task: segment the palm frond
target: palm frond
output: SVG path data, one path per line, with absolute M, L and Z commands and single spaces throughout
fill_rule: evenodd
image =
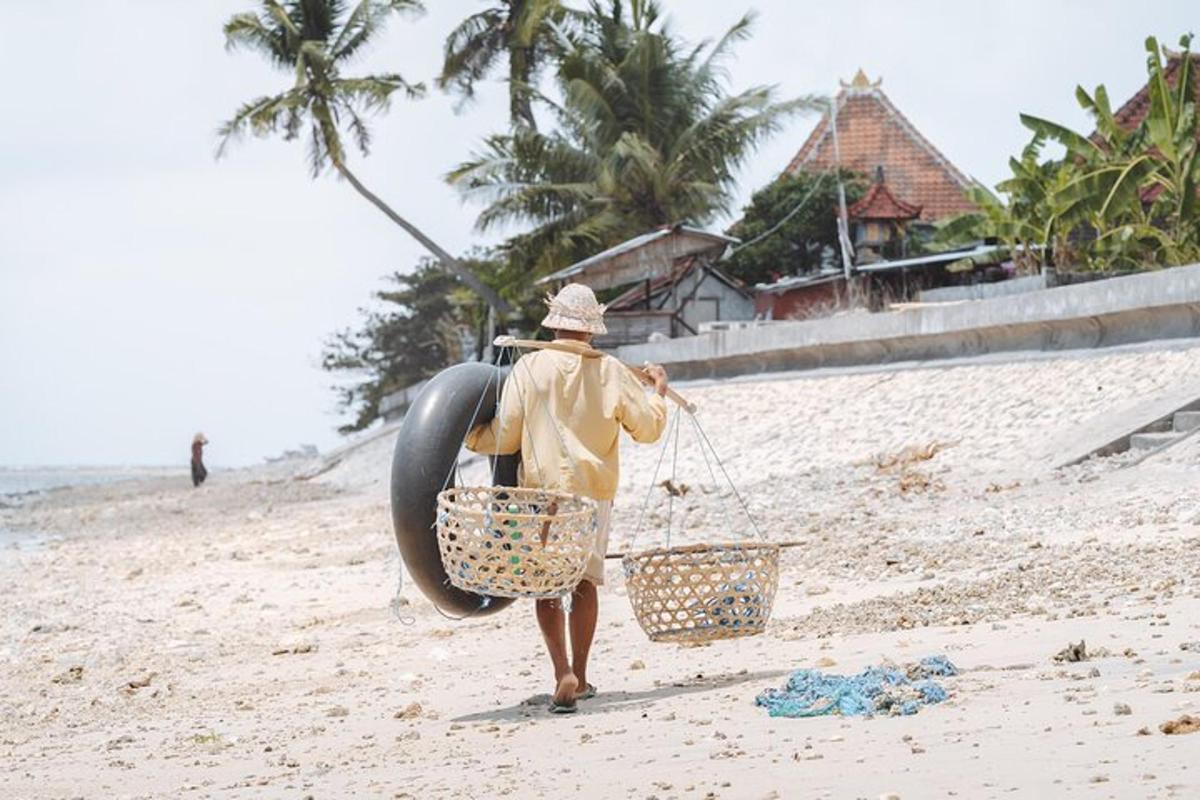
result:
M 242 49 L 258 53 L 277 66 L 290 66 L 291 59 L 282 36 L 277 29 L 273 30 L 261 17 L 251 12 L 235 14 L 224 24 L 225 47 L 228 52 Z
M 337 61 L 346 62 L 353 58 L 372 38 L 383 30 L 389 17 L 393 14 L 416 14 L 424 11 L 424 7 L 420 0 L 361 0 L 348 17 L 330 47 L 331 56 Z
M 1111 218 L 1118 208 L 1125 210 L 1140 204 L 1139 189 L 1145 180 L 1157 167 L 1153 160 L 1147 155 L 1128 163 L 1107 164 L 1080 174 L 1056 192 L 1053 197 L 1053 202 L 1063 210 L 1057 215 L 1068 221 Z
M 672 161 L 692 169 L 716 166 L 724 176 L 731 175 L 759 142 L 778 130 L 784 119 L 795 114 L 816 109 L 820 106 L 819 98 L 804 97 L 781 103 L 772 103 L 773 91 L 766 87 L 757 87 L 736 95 L 724 98 L 711 110 L 682 131 L 672 146 Z
M 1110 101 L 1105 87 L 1101 85 L 1096 87 L 1094 94 L 1090 94 L 1080 86 L 1076 86 L 1076 98 L 1082 108 L 1090 113 L 1096 127 L 1096 131 L 1113 150 L 1121 149 L 1128 134 L 1117 124 L 1111 108 Z
M 725 63 L 731 56 L 732 49 L 736 44 L 746 41 L 752 36 L 754 24 L 757 18 L 756 12 L 751 11 L 742 16 L 734 25 L 729 28 L 711 48 L 697 70 L 697 75 L 700 80 L 715 80 L 725 78 L 727 74 L 724 67 Z
M 506 61 L 511 124 L 537 128 L 531 100 L 537 96 L 534 86 L 547 59 L 568 49 L 562 41 L 577 24 L 577 14 L 568 12 L 560 0 L 505 0 L 463 20 L 446 38 L 441 72 L 437 79 L 438 88 L 457 93 L 465 104 L 473 98 L 476 84 L 490 75 L 501 61 Z
M 354 104 L 367 111 L 374 112 L 386 110 L 394 93 L 401 92 L 409 99 L 418 99 L 424 95 L 425 87 L 422 83 L 411 84 L 398 74 L 393 73 L 353 78 L 337 78 L 329 81 L 330 92 L 341 101 Z
M 444 90 L 452 88 L 468 97 L 473 95 L 475 83 L 487 75 L 505 51 L 504 18 L 500 9 L 490 8 L 465 18 L 449 35 L 444 46 L 444 58 L 441 73 L 436 81 L 439 88 Z
M 223 157 L 231 144 L 249 133 L 257 137 L 264 137 L 277 131 L 280 125 L 280 120 L 299 113 L 304 106 L 304 97 L 293 89 L 277 95 L 259 97 L 242 105 L 232 118 L 220 125 L 217 132 L 220 139 L 216 153 L 218 158 Z
M 570 24 L 567 11 L 559 0 L 525 0 L 520 5 L 520 12 L 511 22 L 512 42 L 516 47 L 533 48 L 542 37 L 548 24 L 563 22 Z
M 295 42 L 303 40 L 303 35 L 300 27 L 285 8 L 275 0 L 261 0 L 266 16 L 272 19 L 288 40 Z
M 558 53 L 556 82 L 561 102 L 548 104 L 530 83 L 510 80 L 510 87 L 524 90 L 553 112 L 559 128 L 550 136 L 527 135 L 521 130 L 487 140 L 483 149 L 446 176 L 466 200 L 484 205 L 476 224 L 483 228 L 522 224 L 532 228 L 514 238 L 508 254 L 530 269 L 540 269 L 640 233 L 653 226 L 681 220 L 706 221 L 729 206 L 737 167 L 786 116 L 812 106 L 809 97 L 786 103 L 777 102 L 773 87 L 757 87 L 733 95 L 726 90 L 721 63 L 749 33 L 751 17 L 740 19 L 716 45 L 684 46 L 668 29 L 657 3 L 640 0 L 592 0 L 587 13 L 557 17 L 546 26 Z M 568 35 L 557 22 L 575 25 Z M 527 251 L 534 246 L 545 249 L 535 254 Z
M 259 137 L 281 132 L 285 140 L 296 139 L 308 128 L 308 162 L 314 177 L 330 164 L 344 164 L 345 152 L 340 136 L 344 130 L 364 156 L 369 150 L 371 139 L 367 116 L 385 110 L 396 91 L 413 100 L 424 95 L 424 84 L 410 83 L 397 73 L 351 77 L 341 75 L 341 66 L 379 32 L 390 14 L 423 10 L 420 0 L 361 0 L 348 12 L 345 0 L 259 0 L 260 12 L 234 15 L 225 25 L 227 47 L 252 49 L 267 56 L 274 64 L 291 68 L 295 75 L 292 88 L 280 94 L 257 98 L 241 106 L 232 118 L 219 127 L 217 156 L 223 155 L 231 144 L 248 132 Z

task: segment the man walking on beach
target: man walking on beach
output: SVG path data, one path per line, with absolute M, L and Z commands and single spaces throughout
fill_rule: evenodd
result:
M 505 385 L 496 419 L 473 430 L 466 439 L 467 448 L 483 454 L 522 452 L 522 486 L 567 492 L 597 500 L 597 540 L 582 580 L 573 593 L 569 621 L 557 599 L 536 601 L 536 616 L 553 665 L 556 686 L 550 711 L 557 713 L 574 712 L 577 700 L 593 697 L 596 690 L 587 680 L 587 662 L 598 619 L 597 586 L 602 585 L 612 505 L 618 483 L 619 432 L 623 429 L 638 443 L 654 443 L 665 429 L 667 376 L 662 366 L 650 365 L 645 369 L 655 383 L 656 393 L 647 394 L 643 385 L 622 363 L 610 357 L 589 358 L 561 351 L 543 350 L 520 358 Z M 589 287 L 570 283 L 548 301 L 549 313 L 541 325 L 554 332 L 557 343 L 588 350 L 593 335 L 605 333 L 604 310 Z M 570 658 L 567 646 L 567 628 L 570 632 Z

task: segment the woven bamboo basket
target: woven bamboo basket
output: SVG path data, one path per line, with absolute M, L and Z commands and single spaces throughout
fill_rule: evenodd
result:
M 759 634 L 764 630 L 770 616 L 778 584 L 779 547 L 771 544 L 745 542 L 655 549 L 627 555 L 623 561 L 628 595 L 638 622 L 652 641 L 690 644 Z
M 597 525 L 595 501 L 566 493 L 507 487 L 452 488 L 439 493 L 436 529 L 442 562 L 451 584 L 466 591 L 500 597 L 555 598 L 573 590 L 581 580 L 596 539 Z

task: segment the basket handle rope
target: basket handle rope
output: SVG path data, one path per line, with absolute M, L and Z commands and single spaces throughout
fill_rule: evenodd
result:
M 465 439 L 474 425 L 488 390 L 492 384 L 493 377 L 489 377 L 488 381 L 480 395 L 472 415 L 468 418 L 467 427 L 463 432 L 460 438 L 460 449 L 461 447 L 461 440 Z M 443 482 L 441 491 L 445 491 L 448 488 L 456 473 L 459 465 L 458 457 L 456 456 Z
M 707 451 L 700 436 L 700 430 L 698 421 L 694 415 L 691 415 L 691 421 L 696 432 L 697 440 L 701 445 L 699 448 L 711 480 L 714 487 L 719 487 L 721 484 L 717 478 Z M 718 489 L 718 497 L 724 522 L 725 529 L 732 531 L 733 527 L 729 512 L 729 504 L 726 499 L 719 494 L 719 488 Z
M 671 438 L 671 433 L 669 428 L 659 449 L 659 455 L 640 510 L 638 520 L 634 533 L 630 538 L 626 546 L 631 551 L 640 534 L 652 494 L 660 470 Z
M 641 533 L 650 501 L 668 448 L 674 440 L 675 445 L 672 466 L 672 477 L 671 482 L 673 486 L 678 453 L 679 415 L 681 411 L 677 410 L 668 422 L 654 470 L 645 495 L 634 533 L 628 541 L 627 547 L 632 550 Z M 669 492 L 668 507 L 667 534 L 667 545 L 669 548 L 670 532 L 672 524 L 674 494 Z
M 698 436 L 703 443 L 700 449 L 703 455 L 705 444 L 708 449 L 743 511 L 757 535 L 765 543 L 767 539 L 759 527 L 746 502 L 728 473 L 715 448 L 712 444 L 696 416 L 692 414 L 692 420 Z M 707 455 L 705 461 L 709 468 L 710 474 L 712 473 L 711 466 L 708 462 Z M 727 511 L 724 499 L 722 503 L 728 518 Z M 714 482 L 716 482 L 715 474 L 713 476 Z
M 766 538 L 708 436 L 694 413 L 688 412 L 694 427 L 697 443 L 714 486 L 719 489 L 721 484 L 713 468 L 713 463 L 717 466 L 758 538 L 766 543 Z M 679 411 L 675 411 L 674 423 L 668 425 L 668 431 L 664 439 L 655 468 L 646 493 L 633 536 L 629 540 L 627 546 L 631 551 L 641 532 L 650 500 L 669 445 L 673 445 L 673 453 L 670 484 L 675 485 L 679 438 Z M 673 508 L 675 495 L 672 491 L 668 499 L 668 515 L 665 546 L 669 549 L 673 524 Z M 718 494 L 726 528 L 732 531 L 727 500 Z
M 674 416 L 675 420 L 674 427 L 674 444 L 672 456 L 671 473 L 671 485 L 676 486 L 679 440 L 679 426 L 681 415 L 677 410 Z M 670 544 L 673 516 L 673 508 L 675 497 L 675 492 L 669 493 L 668 514 L 668 520 L 666 536 L 666 547 L 670 549 Z

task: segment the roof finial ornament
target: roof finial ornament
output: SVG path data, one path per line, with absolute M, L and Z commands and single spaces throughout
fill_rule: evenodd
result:
M 882 77 L 873 82 L 869 80 L 862 68 L 859 68 L 850 83 L 839 80 L 840 86 L 844 89 L 848 89 L 854 91 L 867 91 L 878 88 L 882 81 Z

